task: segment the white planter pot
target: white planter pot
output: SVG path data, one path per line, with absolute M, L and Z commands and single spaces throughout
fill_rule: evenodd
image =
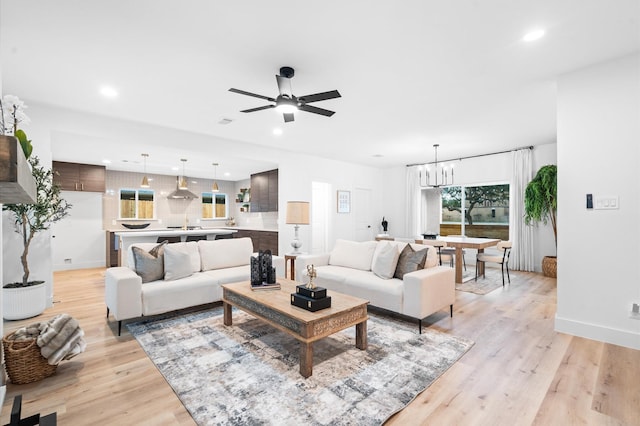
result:
M 19 288 L 3 288 L 3 317 L 7 320 L 17 320 L 29 318 L 38 315 L 44 311 L 46 307 L 46 285 L 43 283 L 27 287 Z

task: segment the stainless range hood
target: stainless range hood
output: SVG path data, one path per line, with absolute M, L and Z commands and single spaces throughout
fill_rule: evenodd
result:
M 167 197 L 169 199 L 195 199 L 199 198 L 197 195 L 187 189 L 180 189 L 179 186 L 180 178 L 178 175 L 176 183 L 176 190 L 170 193 Z

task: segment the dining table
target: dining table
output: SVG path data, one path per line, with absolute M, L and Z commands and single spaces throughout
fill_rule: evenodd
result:
M 462 250 L 465 248 L 477 250 L 480 253 L 484 252 L 484 249 L 489 247 L 496 246 L 502 239 L 459 236 L 439 236 L 436 240 L 446 242 L 447 247 L 451 247 L 455 248 L 455 283 L 463 283 L 463 260 Z M 478 270 L 478 275 L 482 275 L 484 271 L 484 263 L 477 264 Z M 424 240 L 424 244 L 428 244 L 428 240 Z

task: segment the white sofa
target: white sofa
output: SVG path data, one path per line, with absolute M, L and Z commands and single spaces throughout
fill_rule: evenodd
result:
M 148 251 L 159 245 L 155 243 L 142 243 L 132 244 L 127 251 L 127 266 L 108 268 L 105 274 L 105 301 L 107 308 L 107 320 L 110 313 L 118 320 L 118 336 L 121 331 L 122 320 L 157 314 L 222 300 L 222 284 L 246 280 L 250 280 L 250 259 L 253 254 L 253 245 L 250 238 L 231 238 L 233 239 L 206 240 L 168 244 L 163 247 L 164 252 L 158 260 L 163 268 L 163 275 L 158 279 L 147 282 L 136 271 L 136 259 L 141 265 L 141 251 L 148 258 Z M 278 277 L 284 277 L 285 266 L 283 257 L 273 256 L 273 263 Z M 135 257 L 133 251 L 135 246 L 140 249 Z
M 422 319 L 448 306 L 452 317 L 455 298 L 455 270 L 448 266 L 439 266 L 437 249 L 433 246 L 418 244 L 410 244 L 415 251 L 428 249 L 424 267 L 404 275 L 402 279 L 392 277 L 398 261 L 392 258 L 393 250 L 399 254 L 408 243 L 393 241 L 379 241 L 357 242 L 342 240 L 337 240 L 334 248 L 331 253 L 315 255 L 299 255 L 296 260 L 296 276 L 300 282 L 308 282 L 307 266 L 313 264 L 317 275 L 314 281 L 317 286 L 369 300 L 371 305 L 418 319 L 420 333 L 422 328 Z

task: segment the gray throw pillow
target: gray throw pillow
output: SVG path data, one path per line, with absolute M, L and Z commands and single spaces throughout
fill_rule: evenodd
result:
M 428 249 L 426 248 L 422 250 L 416 251 L 412 248 L 410 244 L 407 244 L 400 254 L 396 268 L 394 278 L 402 279 L 405 274 L 424 268 L 424 264 L 427 256 Z
M 133 257 L 134 255 L 135 271 L 142 279 L 143 283 L 164 279 L 164 258 L 163 254 L 165 245 L 168 241 L 163 241 L 163 242 L 154 247 L 148 252 L 136 246 L 132 247 Z

